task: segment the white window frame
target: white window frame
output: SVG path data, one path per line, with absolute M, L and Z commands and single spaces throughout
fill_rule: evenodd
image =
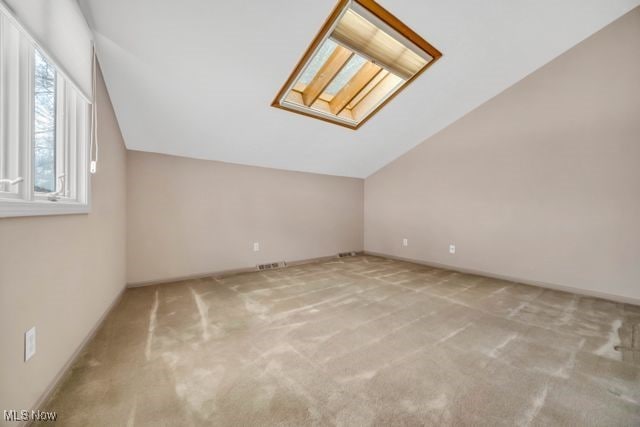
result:
M 0 1 L 0 31 L 4 31 L 5 26 L 11 26 L 19 32 L 19 48 L 13 47 L 11 62 L 3 41 L 5 33 L 0 33 L 0 161 L 0 179 L 14 180 L 20 176 L 23 180 L 16 184 L 0 184 L 0 218 L 24 216 L 33 216 L 90 213 L 90 197 L 89 150 L 91 138 L 91 101 L 25 29 L 6 7 Z M 34 71 L 35 49 L 56 69 L 56 182 L 54 191 L 58 191 L 58 176 L 61 170 L 65 175 L 63 192 L 59 195 L 34 192 L 35 169 L 33 147 Z M 6 96 L 8 86 L 5 81 L 10 78 L 19 82 L 16 96 Z M 10 167 L 4 168 L 7 163 Z

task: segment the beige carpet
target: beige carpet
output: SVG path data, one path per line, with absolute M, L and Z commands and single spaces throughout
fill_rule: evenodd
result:
M 59 425 L 88 426 L 193 426 L 418 425 L 524 425 L 640 426 L 640 365 L 632 328 L 640 323 L 640 307 L 621 304 L 518 284 L 373 257 L 361 256 L 267 272 L 245 274 L 221 279 L 205 279 L 127 290 L 120 304 L 113 311 L 46 407 L 59 413 Z M 622 343 L 624 352 L 613 349 Z

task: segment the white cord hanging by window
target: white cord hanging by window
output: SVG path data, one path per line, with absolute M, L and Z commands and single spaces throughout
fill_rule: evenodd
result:
M 92 61 L 92 83 L 93 99 L 91 111 L 92 111 L 91 124 L 90 158 L 90 170 L 91 174 L 95 174 L 97 172 L 97 168 L 99 149 L 98 143 L 97 122 L 97 60 L 95 46 L 94 44 L 92 51 L 93 56 Z

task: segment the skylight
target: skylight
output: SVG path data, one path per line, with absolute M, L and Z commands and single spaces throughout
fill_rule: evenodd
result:
M 399 92 L 442 56 L 440 52 L 388 12 L 372 0 L 341 0 L 273 102 L 273 106 L 355 129 L 363 124 Z

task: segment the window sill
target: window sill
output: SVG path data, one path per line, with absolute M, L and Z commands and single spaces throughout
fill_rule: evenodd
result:
M 88 214 L 90 211 L 90 204 L 60 200 L 55 202 L 46 200 L 40 200 L 28 201 L 3 198 L 0 198 L 0 218 L 35 216 L 61 215 L 72 214 Z

